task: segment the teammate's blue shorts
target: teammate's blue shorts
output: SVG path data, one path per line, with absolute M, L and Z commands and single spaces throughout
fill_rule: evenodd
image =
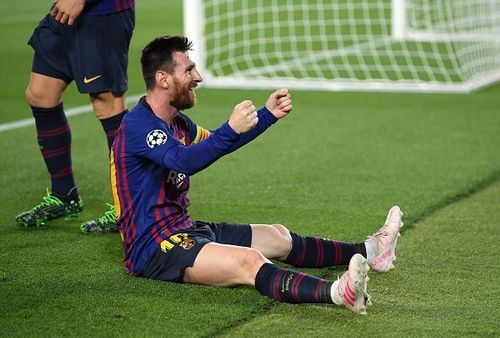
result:
M 207 244 L 212 242 L 235 245 L 245 247 L 251 247 L 252 233 L 251 226 L 247 224 L 212 223 L 197 221 L 194 223 L 195 227 L 176 234 L 169 237 L 169 241 L 164 241 L 157 249 L 149 259 L 141 275 L 143 277 L 167 281 L 178 282 L 183 282 L 184 272 L 187 267 L 192 267 L 197 256 L 201 249 Z
M 80 93 L 94 93 L 107 92 L 122 93 L 127 91 L 128 83 L 127 71 L 129 46 L 135 24 L 135 12 L 132 7 L 121 12 L 104 16 L 80 16 L 72 26 L 59 23 L 49 13 L 37 26 L 28 42 L 35 51 L 32 67 L 32 72 L 60 79 L 69 84 L 74 79 Z

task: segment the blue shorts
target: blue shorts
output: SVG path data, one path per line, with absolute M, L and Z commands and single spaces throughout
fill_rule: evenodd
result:
M 95 93 L 106 92 L 123 93 L 127 91 L 128 83 L 127 71 L 129 46 L 135 24 L 135 10 L 131 8 L 121 12 L 104 16 L 80 16 L 73 26 L 59 23 L 49 13 L 37 26 L 28 42 L 35 51 L 32 67 L 32 72 L 60 79 L 68 83 L 74 80 L 80 93 Z
M 192 267 L 197 256 L 201 249 L 208 243 L 213 242 L 247 247 L 251 247 L 252 233 L 251 226 L 247 224 L 213 223 L 198 221 L 194 222 L 195 227 L 171 236 L 168 241 L 164 241 L 154 252 L 146 264 L 141 276 L 147 278 L 176 282 L 183 282 L 184 272 L 187 267 Z

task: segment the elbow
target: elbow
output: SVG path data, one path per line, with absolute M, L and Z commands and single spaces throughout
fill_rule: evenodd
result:
M 181 161 L 180 161 L 176 163 L 177 165 L 173 169 L 188 176 L 191 176 L 197 173 L 203 169 L 198 166 L 193 165 L 188 163 L 184 163 Z
M 186 169 L 183 171 L 182 172 L 188 176 L 191 176 L 199 172 L 201 170 L 190 169 Z
M 172 165 L 164 164 L 164 168 L 168 170 L 172 170 L 178 173 L 181 173 L 188 176 L 191 176 L 195 174 L 201 170 L 199 169 L 188 166 L 183 165 L 178 163 L 174 164 L 176 165 Z

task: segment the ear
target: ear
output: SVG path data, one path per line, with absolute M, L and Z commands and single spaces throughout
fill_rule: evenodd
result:
M 171 82 L 170 78 L 171 76 L 168 72 L 160 70 L 155 73 L 156 85 L 161 88 L 166 89 L 168 89 L 169 85 L 170 81 Z

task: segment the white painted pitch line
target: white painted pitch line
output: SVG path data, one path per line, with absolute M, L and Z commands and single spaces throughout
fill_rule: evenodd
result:
M 28 118 L 19 120 L 0 124 L 0 132 L 8 131 L 21 128 L 28 126 L 34 125 L 34 118 Z M 65 108 L 65 113 L 67 117 L 73 116 L 92 111 L 92 106 L 89 104 L 66 109 Z M 138 95 L 134 95 L 126 98 L 127 104 L 131 103 L 135 103 L 139 98 L 143 96 L 143 94 Z

